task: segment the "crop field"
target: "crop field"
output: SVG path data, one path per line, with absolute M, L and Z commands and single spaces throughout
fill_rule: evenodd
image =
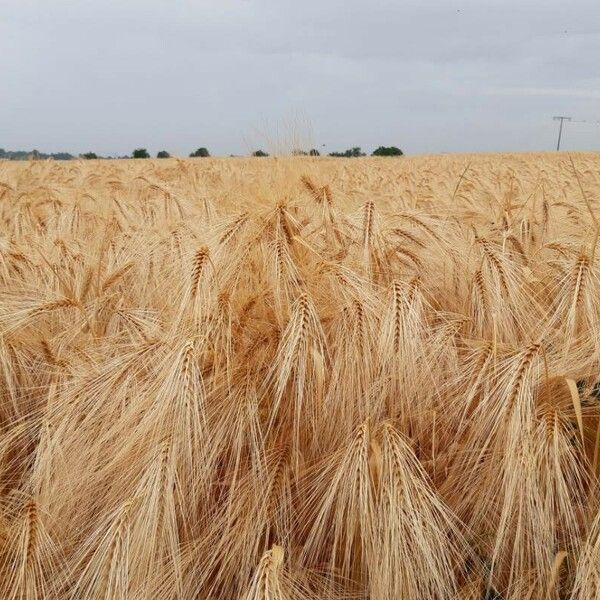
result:
M 592 599 L 600 595 L 600 153 L 425 156 L 399 159 L 265 158 L 0 162 L 0 598 L 7 600 L 343 600 L 455 600 Z

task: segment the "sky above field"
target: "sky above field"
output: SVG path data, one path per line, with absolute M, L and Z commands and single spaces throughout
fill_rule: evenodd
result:
M 379 145 L 396 145 L 409 153 L 554 149 L 558 127 L 553 115 L 571 115 L 576 122 L 565 124 L 563 149 L 600 149 L 600 4 L 595 0 L 500 1 L 296 0 L 3 0 L 0 21 L 0 148 L 126 154 L 138 146 L 184 155 L 202 145 L 215 154 L 244 154 L 257 148 L 281 152 L 295 145 L 312 146 L 328 152 L 359 145 L 368 152 Z

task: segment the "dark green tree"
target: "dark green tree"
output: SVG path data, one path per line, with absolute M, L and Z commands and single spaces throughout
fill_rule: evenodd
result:
M 346 151 L 346 155 L 352 157 L 362 157 L 367 155 L 363 152 L 362 152 L 360 147 L 353 147 L 350 151 Z
M 134 150 L 132 154 L 132 158 L 137 159 L 146 159 L 151 157 L 145 148 L 138 148 Z
M 164 150 L 162 150 L 157 153 L 157 158 L 162 159 L 166 158 L 170 158 L 170 153 Z
M 208 151 L 205 147 L 201 147 L 196 150 L 189 155 L 191 157 L 209 157 L 210 155 Z
M 383 146 L 379 146 L 376 150 L 373 151 L 372 156 L 402 156 L 403 154 L 402 150 L 394 146 L 387 147 Z
M 310 150 L 309 153 L 310 156 L 320 156 L 320 152 L 316 149 L 315 150 L 314 148 Z
M 96 159 L 98 158 L 97 154 L 93 152 L 87 152 L 83 154 L 82 153 L 81 157 L 87 160 Z
M 354 147 L 343 152 L 333 152 L 329 154 L 329 156 L 336 157 L 348 157 L 346 158 L 355 157 L 363 157 L 367 155 L 362 152 L 360 147 Z
M 252 156 L 257 157 L 268 157 L 269 155 L 269 154 L 259 149 L 259 150 L 254 151 L 252 154 Z

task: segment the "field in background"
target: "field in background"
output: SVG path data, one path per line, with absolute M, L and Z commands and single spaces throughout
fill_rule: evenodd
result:
M 0 598 L 287 600 L 359 598 L 386 599 L 595 598 L 600 594 L 600 524 L 597 477 L 600 472 L 600 277 L 599 248 L 600 155 L 587 153 L 428 156 L 397 159 L 268 158 L 235 159 L 0 162 Z

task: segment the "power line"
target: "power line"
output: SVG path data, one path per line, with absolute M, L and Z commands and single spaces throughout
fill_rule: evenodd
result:
M 572 122 L 577 124 L 581 123 L 588 124 L 596 125 L 600 125 L 600 121 L 581 120 L 572 120 Z
M 562 134 L 563 125 L 564 121 L 572 121 L 571 117 L 565 116 L 555 116 L 554 115 L 553 120 L 560 121 L 560 122 L 557 145 L 557 151 L 561 150 L 560 149 L 560 146 Z

